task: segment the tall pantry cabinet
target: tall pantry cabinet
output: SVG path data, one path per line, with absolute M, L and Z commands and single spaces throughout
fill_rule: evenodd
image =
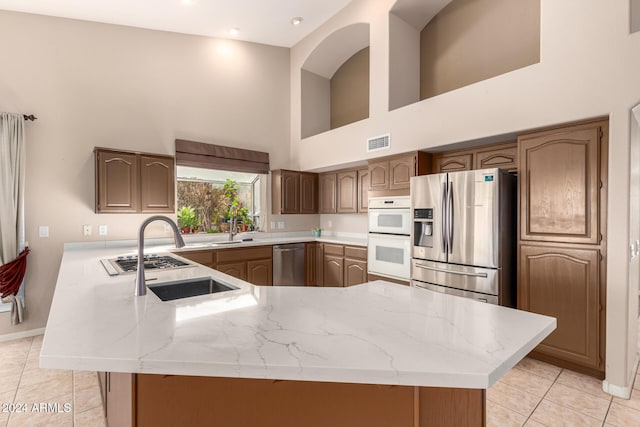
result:
M 605 284 L 607 171 L 608 121 L 597 121 L 524 135 L 518 137 L 520 194 L 519 221 L 518 308 L 557 318 L 557 329 L 534 350 L 533 357 L 604 379 L 605 357 L 605 308 L 606 288 Z

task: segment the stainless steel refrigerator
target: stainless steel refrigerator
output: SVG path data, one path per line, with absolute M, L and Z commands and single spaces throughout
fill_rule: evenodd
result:
M 411 270 L 412 286 L 476 299 L 491 303 L 514 307 L 516 303 L 516 207 L 516 178 L 499 168 L 436 174 L 413 177 L 410 183 L 412 228 L 411 233 L 412 253 Z

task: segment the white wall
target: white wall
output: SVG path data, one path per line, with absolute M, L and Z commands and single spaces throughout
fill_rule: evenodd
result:
M 607 331 L 606 378 L 608 384 L 624 388 L 629 386 L 630 373 L 634 366 L 629 345 L 629 202 L 630 108 L 640 100 L 640 33 L 629 35 L 630 10 L 628 2 L 604 2 L 596 0 L 542 0 L 541 25 L 541 63 L 521 69 L 389 112 L 389 73 L 388 12 L 394 0 L 369 1 L 356 0 L 291 50 L 291 151 L 302 169 L 313 169 L 375 157 L 365 151 L 364 139 L 391 131 L 393 143 L 389 154 L 405 152 L 602 116 L 610 116 L 609 186 L 608 213 L 607 236 Z M 299 68 L 309 54 L 328 34 L 355 22 L 369 22 L 371 27 L 371 81 L 370 118 L 301 141 L 300 136 Z
M 26 288 L 27 322 L 12 328 L 7 314 L 0 315 L 0 334 L 44 327 L 47 318 L 64 242 L 98 240 L 98 224 L 108 224 L 108 240 L 133 238 L 146 215 L 94 215 L 94 146 L 109 147 L 165 154 L 174 154 L 174 139 L 181 138 L 270 152 L 271 168 L 290 167 L 288 132 L 289 128 L 289 50 L 270 46 L 32 15 L 0 11 L 0 39 L 3 43 L 0 71 L 0 111 L 35 114 L 39 120 L 27 125 L 26 235 L 31 247 Z M 50 237 L 45 239 L 37 236 L 38 225 L 50 226 Z M 93 224 L 94 235 L 90 238 L 82 237 L 82 224 Z M 148 230 L 147 236 L 162 235 L 162 224 Z

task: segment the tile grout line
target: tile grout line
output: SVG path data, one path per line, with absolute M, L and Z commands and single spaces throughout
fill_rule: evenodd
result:
M 29 344 L 29 348 L 26 353 L 26 355 L 24 359 L 24 363 L 22 364 L 22 368 L 20 372 L 20 377 L 14 391 L 12 402 L 15 403 L 15 400 L 17 396 L 18 391 L 22 382 L 22 378 L 25 370 L 28 359 L 29 354 L 33 345 L 33 341 L 34 337 L 30 337 L 31 342 Z M 14 412 L 11 412 L 7 420 L 6 426 L 8 427 L 13 417 Z
M 552 383 L 539 401 L 531 412 L 530 414 L 525 421 L 524 425 L 530 420 L 532 416 L 543 401 L 551 389 L 556 383 L 561 374 L 564 370 L 565 369 L 561 369 L 556 376 L 556 377 Z

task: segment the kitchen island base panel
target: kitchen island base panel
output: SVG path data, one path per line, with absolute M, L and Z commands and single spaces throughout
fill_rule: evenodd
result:
M 414 427 L 437 426 L 485 426 L 485 390 L 448 388 L 399 386 L 323 382 L 287 381 L 257 379 L 135 374 L 135 427 L 188 425 L 193 426 L 217 425 L 224 426 L 255 426 L 268 427 L 296 425 L 308 427 L 343 426 L 381 426 Z

